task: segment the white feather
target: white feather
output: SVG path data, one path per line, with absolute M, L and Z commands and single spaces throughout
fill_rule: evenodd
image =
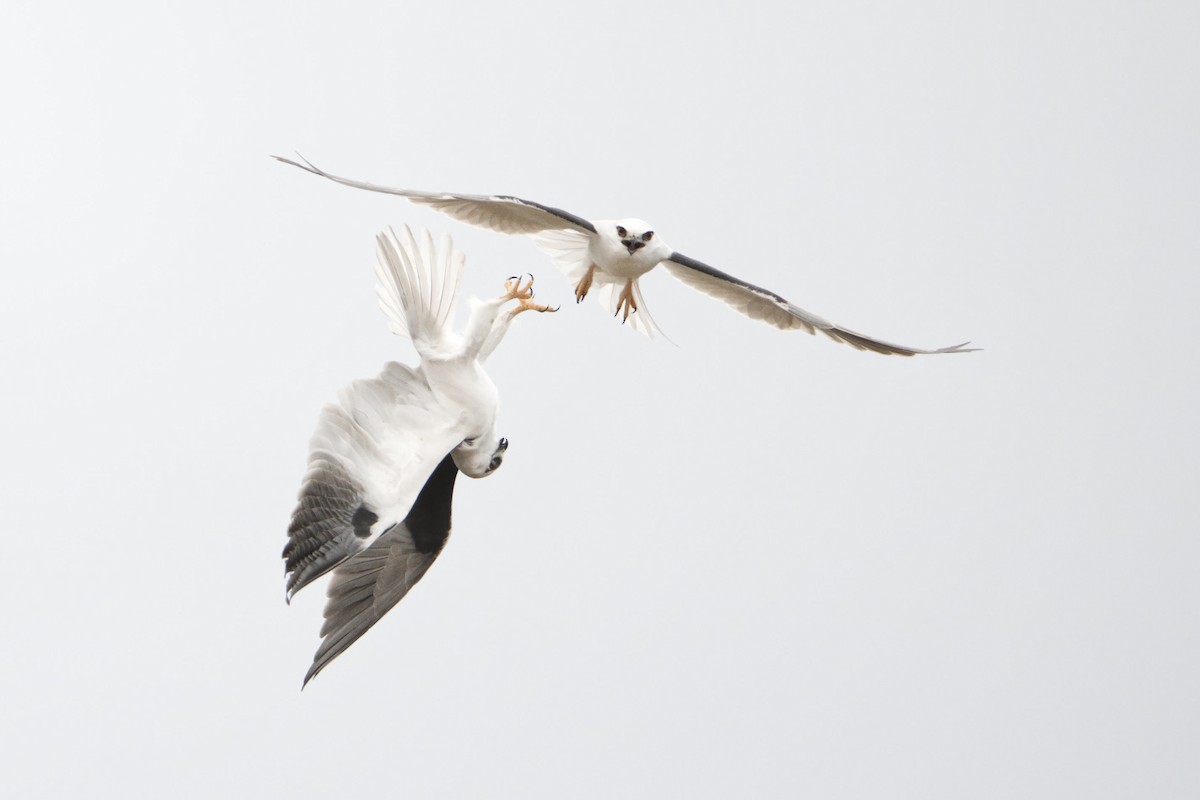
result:
M 418 241 L 407 225 L 401 225 L 399 234 L 391 229 L 377 236 L 376 292 L 380 307 L 389 318 L 392 332 L 411 339 L 420 354 L 441 354 L 452 345 L 451 317 L 466 257 L 454 247 L 449 235 L 443 235 L 439 248 L 435 248 L 431 234 L 425 229 Z
M 591 237 L 583 232 L 569 229 L 544 231 L 530 236 L 535 245 L 550 257 L 554 264 L 565 276 L 572 285 L 582 280 L 589 266 L 588 250 Z

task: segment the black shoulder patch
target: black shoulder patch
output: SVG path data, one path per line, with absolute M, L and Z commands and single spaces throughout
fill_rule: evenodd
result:
M 360 505 L 355 512 L 351 520 L 355 536 L 362 538 L 366 538 L 370 536 L 370 527 L 379 520 L 378 515 L 368 509 L 364 506 Z
M 440 552 L 449 534 L 451 525 L 451 510 L 453 490 L 458 471 L 452 457 L 449 453 L 433 471 L 415 501 L 404 523 L 413 539 L 416 548 L 420 553 L 435 554 Z

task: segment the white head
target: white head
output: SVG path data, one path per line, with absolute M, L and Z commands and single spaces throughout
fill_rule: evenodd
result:
M 482 478 L 495 472 L 502 464 L 504 455 L 508 447 L 508 439 L 501 437 L 497 439 L 493 425 L 485 434 L 465 439 L 452 451 L 453 459 L 459 470 L 472 478 Z
M 623 248 L 626 254 L 631 257 L 643 257 L 656 256 L 655 262 L 670 256 L 670 248 L 663 243 L 649 224 L 642 220 L 634 218 L 627 219 L 601 222 L 597 226 L 600 233 Z

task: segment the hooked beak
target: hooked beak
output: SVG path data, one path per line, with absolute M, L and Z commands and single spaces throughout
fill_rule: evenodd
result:
M 503 461 L 503 455 L 508 447 L 508 440 L 505 438 L 501 438 L 484 474 L 491 474 L 501 466 Z
M 645 246 L 645 242 L 635 239 L 622 240 L 622 243 L 626 248 L 630 255 L 634 254 L 638 250 Z

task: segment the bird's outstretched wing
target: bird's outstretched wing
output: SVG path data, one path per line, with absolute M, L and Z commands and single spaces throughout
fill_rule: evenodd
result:
M 287 599 L 340 563 L 370 546 L 388 526 L 403 520 L 438 461 L 463 438 L 454 418 L 438 403 L 423 376 L 405 365 L 389 362 L 377 378 L 352 382 L 339 394 L 339 403 L 327 405 L 322 411 L 310 445 L 308 468 L 303 480 L 284 549 Z
M 663 264 L 669 272 L 685 284 L 724 302 L 751 319 L 760 320 L 782 330 L 801 328 L 811 333 L 819 331 L 835 341 L 842 342 L 860 350 L 867 350 L 882 354 L 909 356 L 921 354 L 968 352 L 976 349 L 966 347 L 967 343 L 931 350 L 915 348 L 885 342 L 838 326 L 793 304 L 773 292 L 746 282 L 701 262 L 676 252 Z
M 337 566 L 330 584 L 321 632 L 322 640 L 304 680 L 305 684 L 367 631 L 419 581 L 439 554 L 450 532 L 453 489 L 458 470 L 448 453 L 430 475 L 404 520 L 390 527 L 368 548 Z
M 301 157 L 302 163 L 278 156 L 272 156 L 277 160 L 350 187 L 405 197 L 413 203 L 431 207 L 463 222 L 507 234 L 531 234 L 547 230 L 574 229 L 594 233 L 595 229 L 590 221 L 563 210 L 512 196 L 500 195 L 476 195 L 426 192 L 422 191 L 387 187 L 340 177 L 325 172 Z

